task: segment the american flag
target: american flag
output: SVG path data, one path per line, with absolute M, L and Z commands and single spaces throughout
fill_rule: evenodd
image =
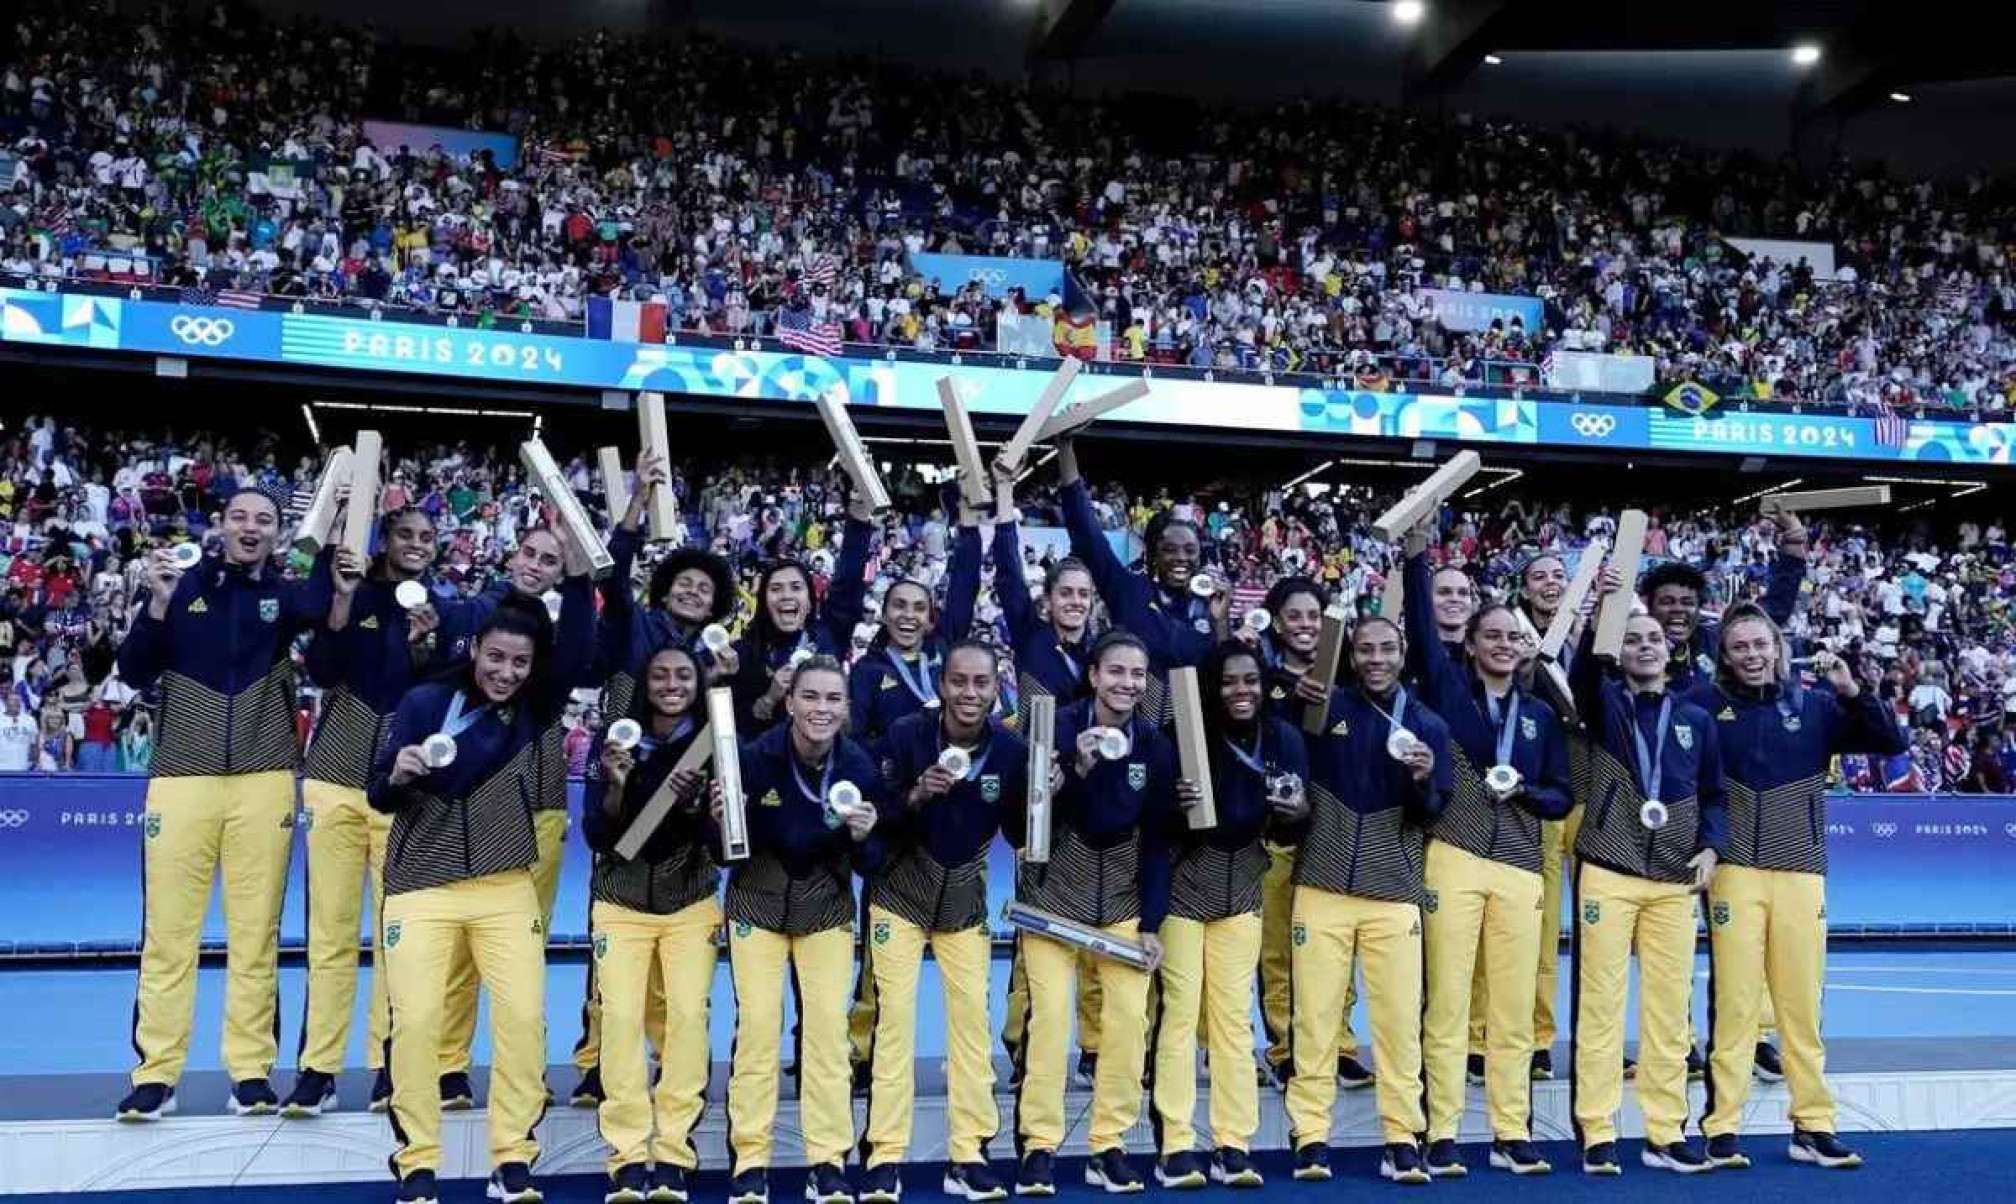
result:
M 260 309 L 262 298 L 259 293 L 245 290 L 226 289 L 217 291 L 214 302 L 220 306 L 243 309 Z
M 181 293 L 182 304 L 207 306 L 215 304 L 215 292 L 206 287 L 199 285 L 184 288 Z
M 1907 444 L 1909 433 L 1909 423 L 1890 405 L 1878 402 L 1879 408 L 1874 423 L 1874 434 L 1876 442 L 1879 446 L 1902 448 Z
M 814 322 L 809 309 L 784 309 L 779 316 L 777 337 L 785 346 L 813 355 L 832 357 L 841 355 L 841 327 L 835 322 Z
M 837 258 L 829 254 L 820 254 L 813 257 L 805 272 L 805 279 L 808 285 L 820 285 L 831 287 L 837 278 L 838 266 Z

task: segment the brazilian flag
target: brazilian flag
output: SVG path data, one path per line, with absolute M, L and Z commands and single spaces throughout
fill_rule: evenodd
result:
M 1690 416 L 1698 417 L 1705 414 L 1717 405 L 1720 399 L 1719 395 L 1699 382 L 1685 381 L 1674 387 L 1663 399 L 1668 406 Z

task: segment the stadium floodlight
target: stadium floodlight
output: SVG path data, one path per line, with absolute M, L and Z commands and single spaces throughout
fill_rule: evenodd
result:
M 1502 65 L 1504 61 L 1500 55 L 1486 53 L 1482 60 L 1484 64 L 1492 66 Z
M 1888 94 L 1890 100 L 1897 103 L 1909 103 L 1914 99 L 1911 95 L 1907 93 L 1899 91 L 1894 91 Z
M 1794 46 L 1791 51 L 1792 62 L 1796 65 L 1802 67 L 1811 66 L 1819 62 L 1822 56 L 1822 51 L 1819 45 L 1812 43 L 1803 43 Z
M 1425 15 L 1426 6 L 1423 0 L 1395 0 L 1391 9 L 1392 18 L 1398 24 L 1404 27 L 1411 27 L 1419 23 Z

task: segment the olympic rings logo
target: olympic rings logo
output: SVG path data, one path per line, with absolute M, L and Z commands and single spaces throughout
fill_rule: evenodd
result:
M 235 332 L 235 324 L 228 319 L 214 318 L 202 316 L 177 315 L 169 322 L 171 333 L 187 344 L 217 347 L 228 341 Z
M 1577 433 L 1586 438 L 1603 438 L 1608 436 L 1615 430 L 1616 420 L 1613 415 L 1576 412 L 1571 417 L 1571 423 Z
M 1896 835 L 1899 826 L 1893 822 L 1876 822 L 1871 825 L 1872 830 L 1877 837 L 1886 839 Z
M 20 828 L 25 827 L 30 817 L 30 813 L 24 809 L 0 810 L 0 829 Z

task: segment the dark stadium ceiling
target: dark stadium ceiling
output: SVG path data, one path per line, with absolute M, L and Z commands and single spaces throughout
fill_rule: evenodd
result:
M 1013 79 L 1024 74 L 1093 91 L 1133 89 L 1248 99 L 1319 95 L 1432 106 L 1553 123 L 1599 121 L 1697 141 L 1776 153 L 1792 148 L 1888 158 L 1904 170 L 1938 171 L 2016 161 L 2016 142 L 2005 135 L 2016 103 L 2016 52 L 1983 22 L 2001 6 L 1938 0 L 1800 0 L 1784 3 L 1707 0 L 1661 4 L 1592 0 L 1419 0 L 1423 15 L 1411 26 L 1395 19 L 1400 0 L 570 0 L 436 0 L 425 6 L 385 0 L 253 0 L 255 7 L 363 19 L 411 37 L 447 40 L 470 27 L 508 25 L 536 35 L 601 27 L 631 30 L 701 29 L 749 42 L 868 54 Z M 1795 63 L 1794 46 L 1818 47 L 1818 62 Z

